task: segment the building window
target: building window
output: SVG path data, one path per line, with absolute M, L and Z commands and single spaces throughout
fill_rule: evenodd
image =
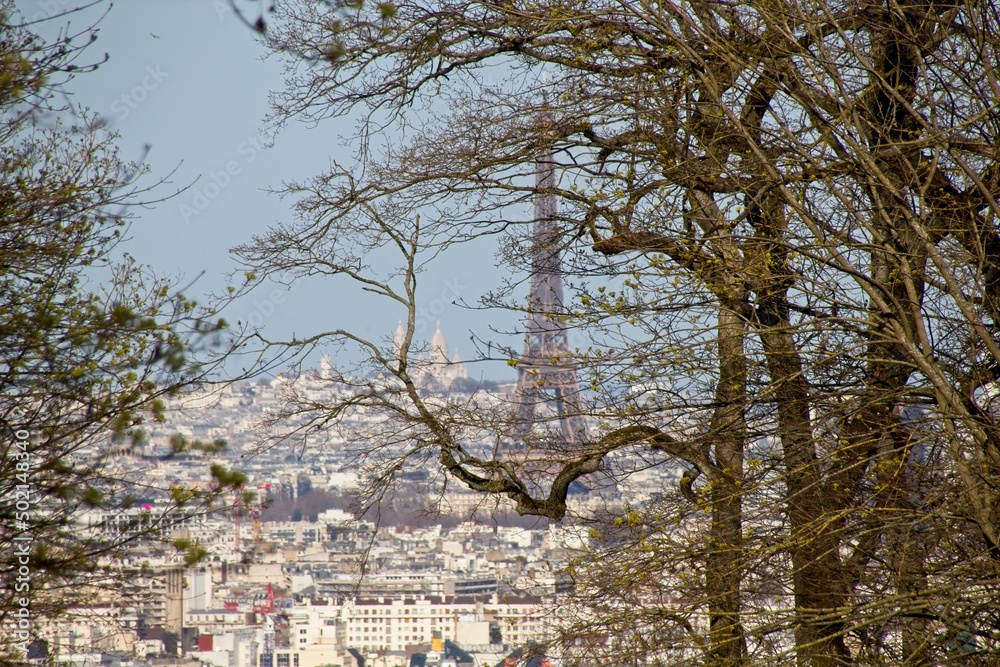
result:
M 277 660 L 276 667 L 291 667 L 290 662 L 289 653 L 281 653 L 276 656 Z
M 299 655 L 297 652 L 294 656 L 294 667 L 299 667 Z

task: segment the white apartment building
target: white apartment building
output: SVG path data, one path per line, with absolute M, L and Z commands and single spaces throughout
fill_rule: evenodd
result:
M 209 635 L 222 634 L 235 628 L 246 626 L 248 622 L 248 616 L 245 612 L 223 609 L 209 609 L 205 610 L 193 610 L 184 614 L 184 627 L 196 629 L 199 635 Z
M 541 615 L 541 600 L 537 598 L 515 598 L 499 599 L 494 595 L 491 602 L 477 601 L 470 597 L 427 597 L 403 600 L 375 599 L 349 601 L 342 605 L 318 605 L 299 606 L 288 610 L 290 643 L 292 648 L 304 648 L 310 645 L 335 643 L 345 648 L 353 648 L 363 652 L 405 651 L 408 646 L 430 644 L 436 632 L 442 639 L 462 643 L 481 645 L 484 637 L 488 638 L 490 624 L 498 626 L 504 643 L 518 645 L 541 638 L 543 631 Z

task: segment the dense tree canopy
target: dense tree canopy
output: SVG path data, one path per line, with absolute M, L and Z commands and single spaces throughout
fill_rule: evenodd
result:
M 236 249 L 252 280 L 319 274 L 358 282 L 408 317 L 401 346 L 335 328 L 293 343 L 301 350 L 332 344 L 358 345 L 379 375 L 342 374 L 344 401 L 322 406 L 290 391 L 284 419 L 297 418 L 279 437 L 320 438 L 361 408 L 386 414 L 385 422 L 348 440 L 364 457 L 376 499 L 403 466 L 436 463 L 449 480 L 513 499 L 521 513 L 564 518 L 568 484 L 602 470 L 623 479 L 646 466 L 682 469 L 677 487 L 626 508 L 592 533 L 594 554 L 569 568 L 578 586 L 566 602 L 566 663 L 875 665 L 992 664 L 1000 655 L 1000 434 L 995 401 L 1000 363 L 1000 228 L 999 14 L 992 2 L 670 2 L 569 0 L 488 3 L 417 0 L 343 7 L 309 1 L 281 4 L 268 33 L 272 46 L 298 59 L 275 109 L 279 121 L 363 113 L 356 140 L 357 160 L 295 187 L 300 218 Z M 512 406 L 474 397 L 428 398 L 418 387 L 417 287 L 422 266 L 485 234 L 497 237 L 500 259 L 526 270 L 530 232 L 523 205 L 534 195 L 534 159 L 544 149 L 557 161 L 562 253 L 574 301 L 561 318 L 576 344 L 573 362 L 587 390 L 580 403 L 597 425 L 591 441 L 567 449 L 542 432 L 521 443 Z M 489 307 L 517 303 L 525 288 L 514 285 L 486 297 Z M 388 249 L 400 258 L 392 271 L 365 258 Z

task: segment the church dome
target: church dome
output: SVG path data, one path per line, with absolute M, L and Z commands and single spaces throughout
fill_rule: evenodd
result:
M 430 360 L 435 363 L 448 363 L 448 351 L 446 338 L 442 332 L 440 320 L 438 321 L 436 331 L 430 342 Z
M 403 344 L 405 340 L 405 332 L 402 321 L 399 321 L 395 332 L 393 341 L 395 350 L 397 354 L 402 350 Z

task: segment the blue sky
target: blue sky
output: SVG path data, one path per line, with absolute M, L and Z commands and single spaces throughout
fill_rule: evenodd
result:
M 36 28 L 45 36 L 68 26 L 79 31 L 105 13 L 99 24 L 99 39 L 88 49 L 89 61 L 110 58 L 96 72 L 81 74 L 69 87 L 74 101 L 101 115 L 120 136 L 119 145 L 124 159 L 138 160 L 149 143 L 147 185 L 167 178 L 154 194 L 169 198 L 137 212 L 125 250 L 157 271 L 194 284 L 186 291 L 195 298 L 226 286 L 226 274 L 235 268 L 227 250 L 280 220 L 291 220 L 290 203 L 264 191 L 323 172 L 332 157 L 344 161 L 350 156 L 341 139 L 350 135 L 355 124 L 349 119 L 331 119 L 314 128 L 290 123 L 267 148 L 265 120 L 270 92 L 282 88 L 282 63 L 265 49 L 246 26 L 234 16 L 226 0 L 123 1 L 40 23 Z M 336 327 L 349 327 L 374 338 L 391 335 L 401 314 L 329 283 L 302 284 L 286 297 L 276 298 L 270 286 L 224 314 L 231 321 L 252 318 L 274 336 L 304 335 Z M 464 250 L 461 256 L 447 258 L 424 277 L 423 334 L 429 339 L 439 318 L 449 341 L 467 358 L 473 355 L 469 331 L 487 335 L 485 316 L 451 305 L 455 293 L 472 303 L 501 276 L 488 248 L 479 257 Z M 16 5 L 28 19 L 49 17 L 78 5 L 77 0 L 17 0 Z M 518 326 L 514 321 L 502 324 L 506 329 Z

